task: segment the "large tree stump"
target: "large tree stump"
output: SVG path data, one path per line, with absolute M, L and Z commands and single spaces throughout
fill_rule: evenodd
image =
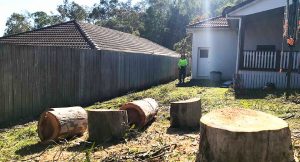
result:
M 128 127 L 128 118 L 127 113 L 126 111 L 118 110 L 105 110 L 101 109 L 99 110 L 88 110 L 88 124 L 89 140 L 94 141 L 98 143 L 102 143 L 107 142 L 113 140 L 117 140 L 123 137 Z
M 200 120 L 201 116 L 201 102 L 199 98 L 195 98 L 191 99 L 183 101 L 173 102 L 171 103 L 170 114 L 171 127 L 190 128 L 197 128 L 199 129 Z
M 197 161 L 206 162 L 288 162 L 293 161 L 293 153 L 291 145 L 291 134 L 287 123 L 281 119 L 271 115 L 262 112 L 246 109 L 241 109 L 227 108 L 213 111 L 209 113 L 201 118 L 200 141 L 199 153 L 197 157 Z
M 77 135 L 81 135 L 86 131 L 87 127 L 87 114 L 85 110 L 81 107 L 69 107 L 67 108 L 52 108 L 48 110 L 41 114 L 38 124 L 38 134 L 42 142 L 43 141 L 48 141 L 53 140 L 55 141 L 61 138 L 67 138 L 72 137 Z
M 128 115 L 128 120 L 130 124 L 133 124 L 137 126 L 138 127 L 143 127 L 152 120 L 153 120 L 158 111 L 158 106 L 157 102 L 153 99 L 149 98 L 146 98 L 146 99 L 134 101 L 129 103 L 124 104 L 120 109 L 121 110 L 126 110 Z

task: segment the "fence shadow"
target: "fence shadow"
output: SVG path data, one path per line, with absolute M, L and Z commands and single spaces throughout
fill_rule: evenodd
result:
M 10 129 L 10 128 L 15 126 L 18 125 L 23 125 L 31 122 L 35 122 L 38 118 L 38 116 L 34 116 L 34 117 L 25 118 L 21 118 L 15 121 L 10 121 L 1 123 L 0 125 L 0 129 Z
M 239 90 L 235 90 L 234 93 L 236 99 L 263 99 L 268 97 L 275 98 L 280 98 L 280 97 L 284 98 L 287 92 L 288 91 L 282 90 L 272 90 L 254 89 L 241 89 Z M 294 102 L 295 98 L 297 101 L 297 98 L 300 99 L 300 90 L 291 90 L 289 99 L 290 101 Z

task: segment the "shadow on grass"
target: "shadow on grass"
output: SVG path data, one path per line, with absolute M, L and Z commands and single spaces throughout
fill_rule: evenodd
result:
M 200 87 L 220 87 L 221 84 L 220 83 L 216 83 L 212 82 L 209 80 L 199 80 L 193 79 L 189 81 L 181 84 L 176 84 L 177 87 L 195 87 L 193 86 Z
M 15 152 L 16 154 L 21 156 L 25 156 L 33 154 L 41 153 L 49 149 L 54 147 L 53 143 L 47 143 L 49 144 L 39 143 L 41 142 L 34 144 L 23 147 Z
M 83 152 L 91 149 L 95 149 L 100 148 L 104 149 L 117 144 L 122 143 L 116 140 L 114 141 L 108 143 L 98 144 L 97 144 L 93 142 L 89 141 L 85 141 L 81 142 L 77 145 L 72 146 L 67 148 L 66 150 L 70 152 Z
M 66 150 L 72 152 L 83 152 L 92 149 L 94 146 L 94 149 L 100 148 L 103 149 L 111 147 L 111 146 L 126 142 L 127 141 L 134 140 L 139 137 L 142 133 L 148 129 L 155 120 L 153 120 L 150 122 L 144 127 L 140 129 L 131 129 L 127 132 L 125 137 L 121 139 L 114 139 L 108 142 L 103 143 L 94 145 L 94 142 L 88 141 L 83 141 L 78 143 L 80 144 L 69 146 L 65 145 L 65 143 L 63 142 L 75 140 L 75 136 L 74 138 L 67 139 L 66 141 L 59 143 L 50 142 L 48 143 L 41 143 L 41 142 L 30 145 L 23 147 L 15 152 L 17 155 L 24 156 L 35 154 L 42 154 L 49 149 L 53 148 L 53 147 L 62 145 L 66 146 Z
M 99 143 L 95 143 L 91 141 L 84 141 L 79 143 L 79 145 L 72 146 L 68 148 L 67 147 L 67 151 L 74 152 L 82 152 L 92 148 L 94 144 L 95 149 L 99 148 L 104 149 L 105 149 L 118 144 L 124 143 L 127 141 L 135 140 L 137 138 L 142 135 L 142 133 L 148 129 L 152 124 L 155 120 L 154 118 L 153 120 L 148 123 L 145 127 L 138 129 L 132 129 L 132 128 L 127 131 L 125 136 L 123 137 L 125 138 L 117 139 L 113 139 L 107 142 Z
M 39 117 L 37 116 L 33 116 L 35 117 L 25 118 L 23 120 L 23 118 L 15 120 L 16 121 L 11 120 L 13 121 L 8 121 L 0 124 L 0 129 L 10 129 L 10 128 L 15 126 L 17 125 L 21 125 L 28 124 L 26 123 L 37 121 L 35 120 Z
M 199 134 L 200 130 L 199 128 L 188 128 L 182 129 L 184 128 L 178 128 L 170 127 L 168 128 L 166 133 L 169 134 L 183 135 L 186 134 Z

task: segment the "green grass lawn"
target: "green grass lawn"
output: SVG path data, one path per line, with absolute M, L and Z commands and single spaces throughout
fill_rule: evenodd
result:
M 295 153 L 299 159 L 300 145 L 300 118 L 299 91 L 294 91 L 290 101 L 284 98 L 284 92 L 278 91 L 268 93 L 260 90 L 244 91 L 240 92 L 238 97 L 231 89 L 223 88 L 217 88 L 203 81 L 191 84 L 186 87 L 176 87 L 174 82 L 154 87 L 144 91 L 133 93 L 107 101 L 94 104 L 86 109 L 117 109 L 123 104 L 130 101 L 150 97 L 155 99 L 159 102 L 160 108 L 157 118 L 147 129 L 136 132 L 134 137 L 126 137 L 124 141 L 117 143 L 100 145 L 91 149 L 91 144 L 85 142 L 87 135 L 64 143 L 58 144 L 53 143 L 46 145 L 40 144 L 36 130 L 37 121 L 8 129 L 0 130 L 0 161 L 15 160 L 51 160 L 65 161 L 106 160 L 106 161 L 113 160 L 127 159 L 134 161 L 132 158 L 136 157 L 150 150 L 164 149 L 163 155 L 159 158 L 166 161 L 185 161 L 194 160 L 198 147 L 198 136 L 199 132 L 183 132 L 179 130 L 173 130 L 169 128 L 169 108 L 170 102 L 180 100 L 188 99 L 194 97 L 200 97 L 202 102 L 202 112 L 206 113 L 212 110 L 227 107 L 233 107 L 260 110 L 277 116 L 286 119 L 290 126 L 292 133 L 292 140 Z

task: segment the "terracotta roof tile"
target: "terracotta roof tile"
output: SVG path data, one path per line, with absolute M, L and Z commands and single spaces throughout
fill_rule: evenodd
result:
M 173 55 L 177 55 L 175 52 L 143 38 L 126 33 L 102 27 L 95 25 L 73 21 L 63 23 L 52 26 L 18 34 L 13 35 L 0 38 L 0 43 L 10 43 L 22 45 L 45 46 L 61 46 L 73 48 L 90 49 L 102 49 L 122 51 L 128 52 L 156 54 Z
M 86 23 L 78 23 L 80 27 L 94 44 L 97 45 L 97 48 L 102 49 L 115 50 L 133 52 L 155 53 L 156 54 L 175 54 L 174 52 L 170 50 L 152 42 L 143 38 L 135 36 L 134 35 L 118 31 L 102 27 Z
M 84 37 L 78 30 L 74 22 L 68 22 L 64 23 L 48 27 L 35 30 L 27 32 L 17 34 L 0 38 L 0 43 L 9 43 L 23 45 L 47 46 L 65 46 L 73 48 L 87 49 L 91 49 L 92 47 L 84 38 Z
M 216 17 L 212 18 L 200 21 L 190 25 L 187 26 L 190 28 L 228 28 L 229 26 L 227 19 L 224 17 Z

